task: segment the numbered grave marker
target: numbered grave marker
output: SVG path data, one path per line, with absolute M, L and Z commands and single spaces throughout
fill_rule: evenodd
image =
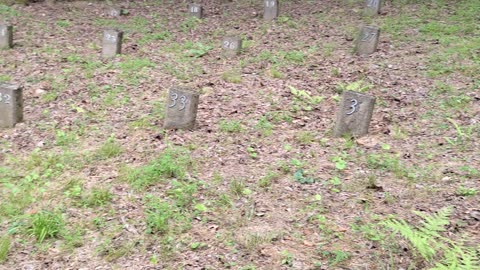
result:
M 0 86 L 0 128 L 13 128 L 16 123 L 23 121 L 23 89 L 16 85 L 1 83 Z
M 360 31 L 359 37 L 358 37 L 355 51 L 357 55 L 368 55 L 373 53 L 376 51 L 379 40 L 380 33 L 380 29 L 378 27 L 374 26 L 364 26 Z
M 350 134 L 356 137 L 360 137 L 368 133 L 368 128 L 373 112 L 375 97 L 352 91 L 346 91 L 344 93 L 337 112 L 336 119 L 336 125 L 334 131 L 334 137 L 340 137 L 346 134 Z
M 110 7 L 108 10 L 108 15 L 111 17 L 117 17 L 121 16 L 125 14 L 122 8 L 118 7 Z
M 382 0 L 366 0 L 365 10 L 365 14 L 371 16 L 379 14 L 380 12 Z
M 276 19 L 279 15 L 279 1 L 277 0 L 264 0 L 264 20 L 272 20 Z
M 121 53 L 121 48 L 123 36 L 123 32 L 122 31 L 114 30 L 105 30 L 103 35 L 102 56 L 102 57 L 107 58 L 109 58 L 116 57 L 114 56 Z
M 201 19 L 203 15 L 203 10 L 202 6 L 198 4 L 193 3 L 188 5 L 188 11 L 191 17 L 192 16 Z
M 242 39 L 239 37 L 225 37 L 223 40 L 222 47 L 224 51 L 225 56 L 228 57 L 232 57 L 237 55 L 240 54 L 242 47 Z
M 0 25 L 0 49 L 7 49 L 12 48 L 13 44 L 13 26 L 9 25 Z
M 180 87 L 175 87 L 170 89 L 168 94 L 166 106 L 166 114 L 164 124 L 164 129 L 193 129 L 195 125 L 196 118 L 199 100 L 199 94 L 189 89 L 184 88 Z

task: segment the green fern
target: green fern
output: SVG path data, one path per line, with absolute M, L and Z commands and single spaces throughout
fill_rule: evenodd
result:
M 449 224 L 449 217 L 453 211 L 451 207 L 440 209 L 436 214 L 430 215 L 419 212 L 413 212 L 423 219 L 420 226 L 416 227 L 409 225 L 405 220 L 399 219 L 390 219 L 382 222 L 381 224 L 393 231 L 394 234 L 399 234 L 408 241 L 416 252 L 425 260 L 434 266 L 429 270 L 469 270 L 480 269 L 480 265 L 479 258 L 475 249 L 466 246 L 461 242 L 454 241 L 442 236 L 441 232 L 445 231 L 445 226 Z

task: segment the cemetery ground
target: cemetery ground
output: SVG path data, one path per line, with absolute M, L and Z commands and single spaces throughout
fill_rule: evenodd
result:
M 471 0 L 386 1 L 379 16 L 363 16 L 364 1 L 281 1 L 280 17 L 272 22 L 262 20 L 262 1 L 203 1 L 204 19 L 188 17 L 185 1 L 122 1 L 126 16 L 108 17 L 106 2 L 85 2 L 33 3 L 27 6 L 0 6 L 0 17 L 14 25 L 14 48 L 0 51 L 0 81 L 24 85 L 24 121 L 11 129 L 0 129 L 0 269 L 402 269 L 479 269 L 480 219 L 479 186 L 480 178 L 480 2 Z M 368 136 L 333 138 L 334 121 L 341 94 L 348 89 L 377 97 Z M 162 129 L 168 90 L 175 85 L 185 85 L 201 93 L 196 126 L 193 130 L 166 130 Z M 381 28 L 379 47 L 371 56 L 356 56 L 352 50 L 360 25 L 375 25 Z M 124 31 L 122 54 L 110 60 L 101 58 L 103 29 L 116 28 Z M 239 56 L 224 58 L 221 46 L 224 36 L 241 36 L 244 48 Z

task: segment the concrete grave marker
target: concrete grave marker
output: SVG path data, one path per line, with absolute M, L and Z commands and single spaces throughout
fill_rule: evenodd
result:
M 193 3 L 188 5 L 188 11 L 191 17 L 192 16 L 201 19 L 203 15 L 203 10 L 202 6 L 198 4 Z
M 0 86 L 0 128 L 13 128 L 16 123 L 23 121 L 23 89 L 16 85 L 1 83 Z
M 365 26 L 363 27 L 362 27 L 359 35 L 357 41 L 356 48 L 355 50 L 357 55 L 368 55 L 373 53 L 376 51 L 379 40 L 380 33 L 380 29 L 378 27 L 374 26 Z
M 189 89 L 181 87 L 174 87 L 169 90 L 166 106 L 166 112 L 164 124 L 164 129 L 193 129 L 195 125 L 196 118 L 199 100 L 199 94 Z
M 382 0 L 366 0 L 365 13 L 367 15 L 371 16 L 379 14 L 380 12 Z
M 124 12 L 122 8 L 120 7 L 109 7 L 108 11 L 108 15 L 112 17 L 118 17 L 125 14 L 124 13 Z
M 114 30 L 105 30 L 103 35 L 102 56 L 102 57 L 107 58 L 109 58 L 116 57 L 114 56 L 121 53 L 121 48 L 123 36 L 123 32 L 122 31 Z
M 223 40 L 222 47 L 224 51 L 225 56 L 230 57 L 236 56 L 236 55 L 240 54 L 242 47 L 242 39 L 239 37 L 225 37 Z
M 279 14 L 279 1 L 277 0 L 264 0 L 264 20 L 273 20 L 277 18 Z
M 334 136 L 339 137 L 345 134 L 350 134 L 356 137 L 362 136 L 368 133 L 368 128 L 373 112 L 375 97 L 352 91 L 345 91 L 343 94 L 336 117 L 336 125 L 334 131 Z
M 13 44 L 13 26 L 9 25 L 0 25 L 0 49 L 7 49 L 12 48 Z

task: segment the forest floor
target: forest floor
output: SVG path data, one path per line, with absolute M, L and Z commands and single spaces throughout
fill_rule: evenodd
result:
M 14 25 L 14 48 L 0 51 L 0 82 L 16 83 L 24 86 L 24 121 L 14 128 L 0 130 L 0 269 L 431 269 L 455 269 L 456 261 L 466 269 L 479 269 L 475 263 L 468 267 L 468 259 L 479 261 L 480 225 L 480 25 L 480 4 L 476 1 L 386 1 L 379 16 L 369 17 L 363 14 L 364 0 L 281 1 L 281 16 L 274 22 L 264 22 L 262 1 L 235 1 L 228 3 L 203 0 L 204 19 L 189 18 L 185 1 L 118 1 L 128 13 L 124 16 L 109 18 L 107 2 L 84 2 L 36 3 L 26 6 L 0 6 L 0 16 Z M 335 115 L 343 90 L 358 91 L 377 97 L 368 136 L 334 138 Z M 180 84 L 201 92 L 196 127 L 192 131 L 162 129 L 168 89 Z M 382 28 L 377 52 L 369 56 L 355 56 L 353 50 L 359 26 L 372 24 Z M 118 28 L 125 32 L 122 55 L 110 60 L 100 58 L 103 29 Z M 240 35 L 244 40 L 242 53 L 234 58 L 223 57 L 222 40 L 227 35 Z

